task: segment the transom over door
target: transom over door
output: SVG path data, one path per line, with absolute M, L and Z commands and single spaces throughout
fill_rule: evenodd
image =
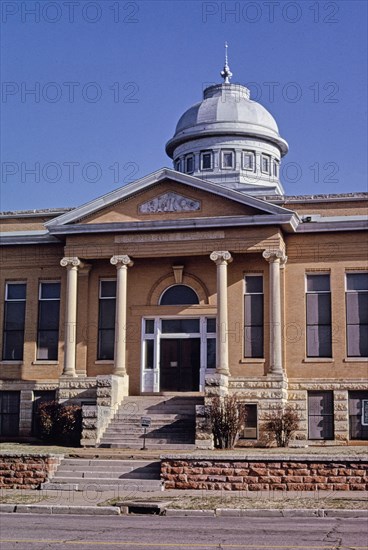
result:
M 187 338 L 183 339 L 177 338 L 172 339 L 165 338 L 161 338 L 160 343 L 160 391 L 199 391 L 200 353 L 200 338 Z

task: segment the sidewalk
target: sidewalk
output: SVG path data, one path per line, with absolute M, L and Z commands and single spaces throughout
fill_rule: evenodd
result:
M 266 491 L 252 492 L 239 491 L 239 492 L 180 490 L 172 490 L 143 493 L 130 490 L 125 492 L 120 486 L 110 491 L 100 491 L 93 485 L 88 491 L 20 490 L 1 490 L 0 495 L 0 513 L 88 514 L 93 515 L 118 515 L 122 513 L 163 513 L 168 516 L 218 516 L 247 517 L 251 516 L 264 517 L 327 517 L 368 517 L 367 507 L 368 492 L 327 491 L 313 492 L 271 492 Z

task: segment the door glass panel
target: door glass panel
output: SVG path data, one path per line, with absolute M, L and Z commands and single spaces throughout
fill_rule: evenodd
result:
M 208 338 L 207 341 L 207 368 L 213 368 L 213 370 L 216 366 L 216 339 L 212 338 Z
M 199 319 L 169 319 L 167 320 L 162 320 L 162 333 L 168 334 L 171 333 L 200 333 L 199 323 Z
M 207 333 L 216 333 L 216 319 L 212 318 L 208 318 L 207 321 Z

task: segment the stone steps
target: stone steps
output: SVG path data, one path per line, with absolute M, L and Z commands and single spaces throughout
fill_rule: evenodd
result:
M 203 403 L 203 397 L 193 396 L 137 396 L 139 397 L 129 396 L 124 399 L 104 433 L 99 445 L 101 447 L 141 449 L 143 447 L 144 431 L 141 425 L 141 418 L 145 416 L 151 418 L 151 424 L 147 431 L 145 448 L 154 450 L 162 449 L 185 450 L 194 448 L 195 438 L 195 406 Z
M 65 490 L 75 490 L 79 491 L 88 490 L 113 490 L 117 488 L 121 491 L 136 491 L 140 492 L 157 491 L 162 490 L 163 486 L 160 477 L 160 461 L 125 460 L 83 459 L 64 459 L 59 466 L 54 476 L 49 482 L 42 484 L 42 489 Z

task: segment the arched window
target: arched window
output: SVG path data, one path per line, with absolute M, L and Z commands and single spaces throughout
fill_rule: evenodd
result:
M 161 297 L 160 301 L 160 305 L 192 305 L 199 304 L 199 300 L 197 295 L 195 291 L 188 286 L 179 284 L 171 287 L 164 291 Z

